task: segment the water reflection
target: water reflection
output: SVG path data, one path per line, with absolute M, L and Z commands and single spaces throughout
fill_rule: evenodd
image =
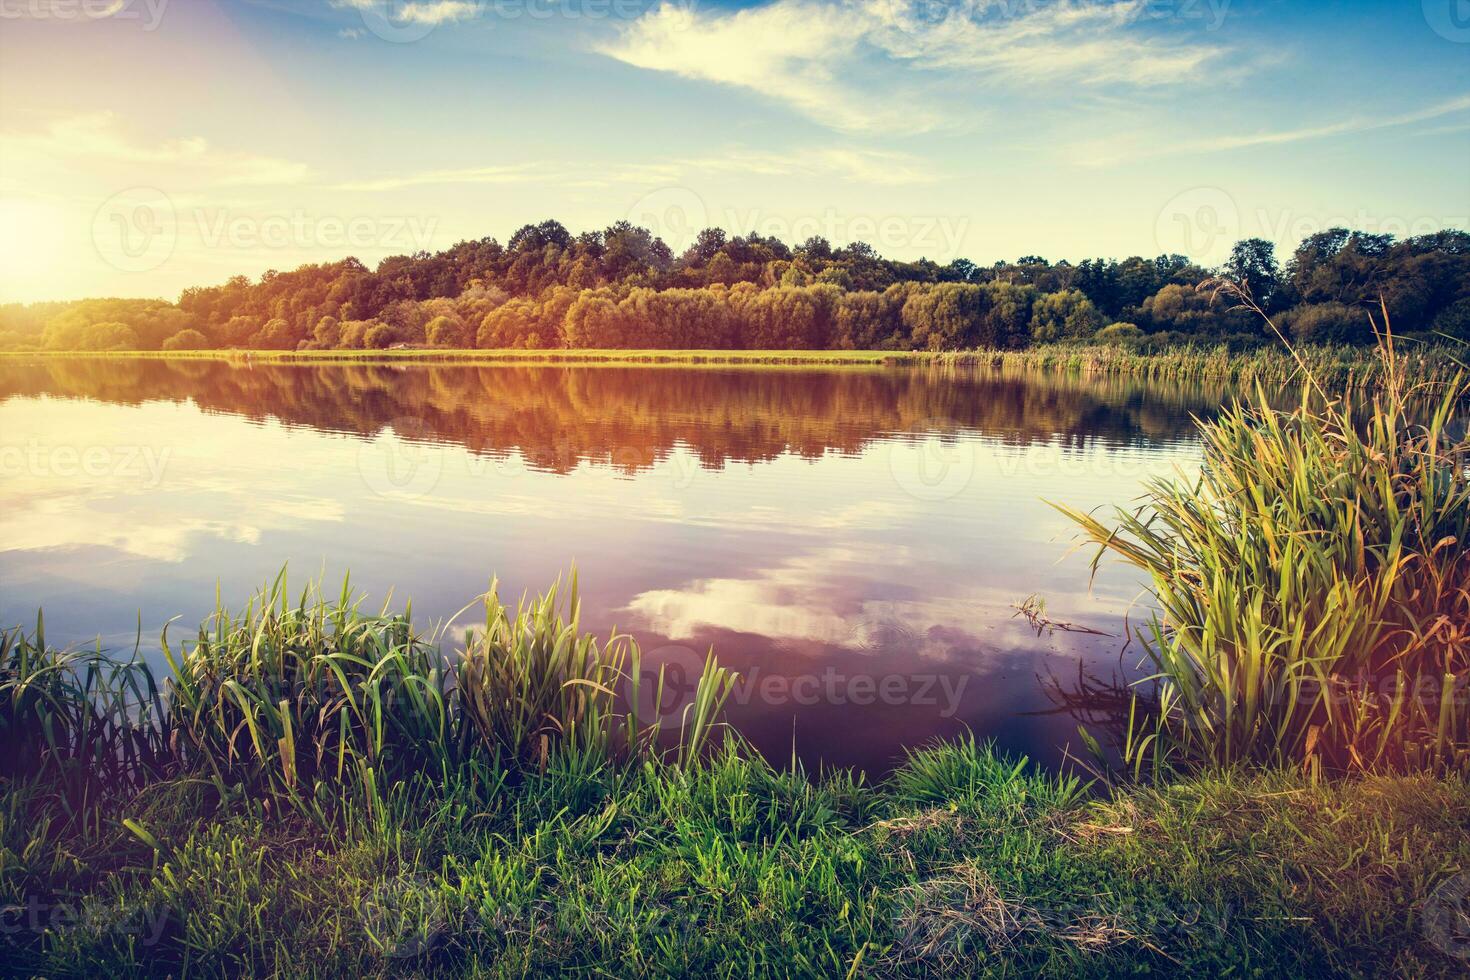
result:
M 1085 560 L 1062 561 L 1071 533 L 1043 497 L 1085 507 L 1129 502 L 1147 477 L 1197 465 L 1191 416 L 1215 412 L 1228 392 L 1199 384 L 1156 386 L 1128 379 L 1013 376 L 971 369 L 375 366 L 272 366 L 87 359 L 0 366 L 0 620 L 19 623 L 44 604 L 52 638 L 131 643 L 141 614 L 145 638 L 172 615 L 195 622 L 210 610 L 217 580 L 225 597 L 241 598 L 289 560 L 296 575 L 351 573 L 363 590 L 413 599 L 418 617 L 449 617 L 498 573 L 508 594 L 543 587 L 575 560 L 582 574 L 586 627 L 632 631 L 656 662 L 700 661 L 709 645 L 744 676 L 734 718 L 766 750 L 784 759 L 793 745 L 805 760 L 883 768 L 906 746 L 965 727 L 1053 761 L 1075 726 L 1052 714 L 1039 676 L 1116 663 L 1118 641 L 1069 633 L 1038 637 L 1013 616 L 1012 603 L 1038 592 L 1056 617 L 1118 632 L 1139 583 L 1115 573 L 1090 590 Z

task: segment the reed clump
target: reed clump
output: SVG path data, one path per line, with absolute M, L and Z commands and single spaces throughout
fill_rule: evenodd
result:
M 161 778 L 195 778 L 213 786 L 221 798 L 257 800 L 327 818 L 347 797 L 372 800 L 389 784 L 417 775 L 485 774 L 488 781 L 512 779 L 570 757 L 594 766 L 671 753 L 682 763 L 696 762 L 715 730 L 735 677 L 709 658 L 671 747 L 658 722 L 638 716 L 640 653 L 633 639 L 615 634 L 603 642 L 581 631 L 575 577 L 512 611 L 500 601 L 495 585 L 481 599 L 485 625 L 448 650 L 441 630 L 424 635 L 413 626 L 411 612 L 367 611 L 346 582 L 338 595 L 324 595 L 314 582 L 292 599 L 284 572 L 236 614 L 221 604 L 189 641 L 172 643 L 166 629 L 160 644 L 169 669 L 161 676 L 142 659 L 113 660 L 99 650 L 84 655 L 47 645 L 42 625 L 33 632 L 13 630 L 0 637 L 0 730 L 6 741 L 5 776 L 55 785 L 79 809 L 105 792 L 133 792 Z
M 59 650 L 46 644 L 44 618 L 39 616 L 33 633 L 13 629 L 0 634 L 0 778 L 40 777 L 51 787 L 57 800 L 73 814 L 89 813 L 94 803 L 116 787 L 133 787 L 167 772 L 171 753 L 165 734 L 168 705 L 154 675 L 136 655 L 126 660 L 109 657 L 100 650 Z
M 1100 551 L 1115 555 L 1148 575 L 1157 612 L 1139 636 L 1153 669 L 1136 698 L 1123 753 L 1136 773 L 1146 766 L 1258 764 L 1309 769 L 1470 771 L 1470 448 L 1463 415 L 1470 389 L 1463 371 L 1438 385 L 1418 379 L 1385 332 L 1379 352 L 1381 387 L 1365 400 L 1323 400 L 1331 387 L 1301 362 L 1309 383 L 1295 409 L 1273 410 L 1263 389 L 1201 428 L 1204 462 L 1197 483 L 1165 478 L 1151 483 L 1137 511 L 1120 510 L 1110 521 L 1061 506 Z

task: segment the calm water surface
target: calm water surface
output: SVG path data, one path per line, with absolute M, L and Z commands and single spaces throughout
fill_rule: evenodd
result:
M 236 606 L 288 562 L 294 579 L 350 573 L 362 592 L 408 600 L 424 623 L 450 618 L 498 575 L 506 598 L 545 587 L 575 562 L 582 580 L 584 627 L 634 634 L 651 662 L 692 668 L 712 644 L 722 662 L 744 673 L 731 718 L 771 756 L 883 770 L 907 747 L 966 728 L 1044 761 L 1056 762 L 1077 726 L 1049 691 L 1051 679 L 1075 683 L 1080 669 L 1109 676 L 1119 668 L 1122 640 L 1068 632 L 1037 636 L 1012 607 L 1033 593 L 1045 597 L 1048 616 L 1120 635 L 1141 583 L 1111 564 L 1090 588 L 1088 561 L 1048 499 L 1086 508 L 1132 502 L 1147 478 L 1198 468 L 1191 413 L 1209 417 L 1229 396 L 1222 387 L 1059 376 L 1013 376 L 981 369 L 424 366 L 260 366 L 81 359 L 0 366 L 0 623 L 26 623 L 44 606 L 49 640 L 131 648 L 141 618 L 145 649 L 172 616 L 193 625 L 212 610 L 216 587 Z

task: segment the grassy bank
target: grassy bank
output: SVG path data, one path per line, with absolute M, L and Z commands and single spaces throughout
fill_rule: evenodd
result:
M 1470 884 L 1470 788 L 1463 781 L 1386 776 L 1315 785 L 1296 775 L 1206 774 L 1090 800 L 1075 782 L 1042 776 L 967 742 L 926 750 L 876 788 L 839 773 L 822 778 L 781 772 L 728 748 L 699 766 L 583 767 L 561 759 L 517 782 L 412 780 L 343 810 L 330 829 L 294 814 L 220 803 L 201 781 L 178 778 L 121 801 L 90 835 L 68 833 L 34 815 L 45 809 L 43 785 L 10 784 L 0 811 L 0 899 L 7 906 L 0 953 L 4 973 L 49 975 L 522 976 L 568 972 L 618 976 L 1280 976 L 1462 976 L 1466 946 L 1460 899 Z
M 0 353 L 7 358 L 134 358 L 180 360 L 202 359 L 272 363 L 370 364 L 530 364 L 608 366 L 804 366 L 959 365 L 1017 371 L 1034 370 L 1147 377 L 1159 379 L 1214 379 L 1245 383 L 1285 383 L 1304 379 L 1303 365 L 1322 383 L 1337 389 L 1378 386 L 1383 380 L 1381 360 L 1373 349 L 1346 346 L 1302 348 L 1296 356 L 1282 347 L 1264 347 L 1248 352 L 1233 352 L 1225 347 L 1184 347 L 1147 351 L 1119 345 L 1040 345 L 1020 350 L 929 351 L 817 350 L 450 350 L 438 349 L 291 351 L 260 350 L 73 352 Z M 1430 343 L 1399 352 L 1409 376 L 1424 381 L 1446 381 L 1453 377 L 1463 359 L 1463 349 Z
M 637 647 L 617 637 L 599 641 L 578 631 L 576 597 L 563 587 L 511 610 L 487 596 L 483 621 L 457 645 L 342 593 L 290 592 L 280 579 L 238 613 L 224 608 L 185 638 L 163 638 L 171 666 L 162 676 L 138 663 L 48 647 L 43 628 L 7 634 L 0 656 L 0 964 L 13 975 L 544 975 L 564 971 L 617 976 L 1227 975 L 1450 976 L 1463 967 L 1458 898 L 1470 881 L 1470 788 L 1460 776 L 1368 776 L 1314 782 L 1304 775 L 1214 768 L 1111 789 L 1002 759 L 970 740 L 923 749 L 878 786 L 848 771 L 814 775 L 774 768 L 716 726 L 725 676 L 713 662 L 670 712 L 661 673 L 641 671 Z M 639 717 L 644 697 L 676 720 L 668 731 Z

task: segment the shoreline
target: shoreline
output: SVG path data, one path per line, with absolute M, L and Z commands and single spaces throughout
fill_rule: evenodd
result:
M 435 349 L 294 351 L 231 349 L 191 351 L 0 351 L 0 362 L 77 360 L 156 361 L 216 361 L 235 365 L 414 366 L 641 367 L 714 368 L 840 368 L 857 369 L 963 367 L 1021 371 L 1039 370 L 1084 375 L 1123 375 L 1157 379 L 1215 379 L 1234 382 L 1300 383 L 1304 362 L 1319 382 L 1340 388 L 1376 387 L 1380 382 L 1381 363 L 1373 349 L 1346 347 L 1301 347 L 1301 364 L 1285 349 L 1264 347 L 1248 352 L 1233 352 L 1224 346 L 1171 348 L 1149 352 L 1116 345 L 1041 345 L 1014 350 L 984 349 L 953 351 L 613 349 Z M 1447 382 L 1464 369 L 1464 353 L 1449 344 L 1433 344 L 1403 349 L 1399 355 L 1413 377 L 1426 382 Z

